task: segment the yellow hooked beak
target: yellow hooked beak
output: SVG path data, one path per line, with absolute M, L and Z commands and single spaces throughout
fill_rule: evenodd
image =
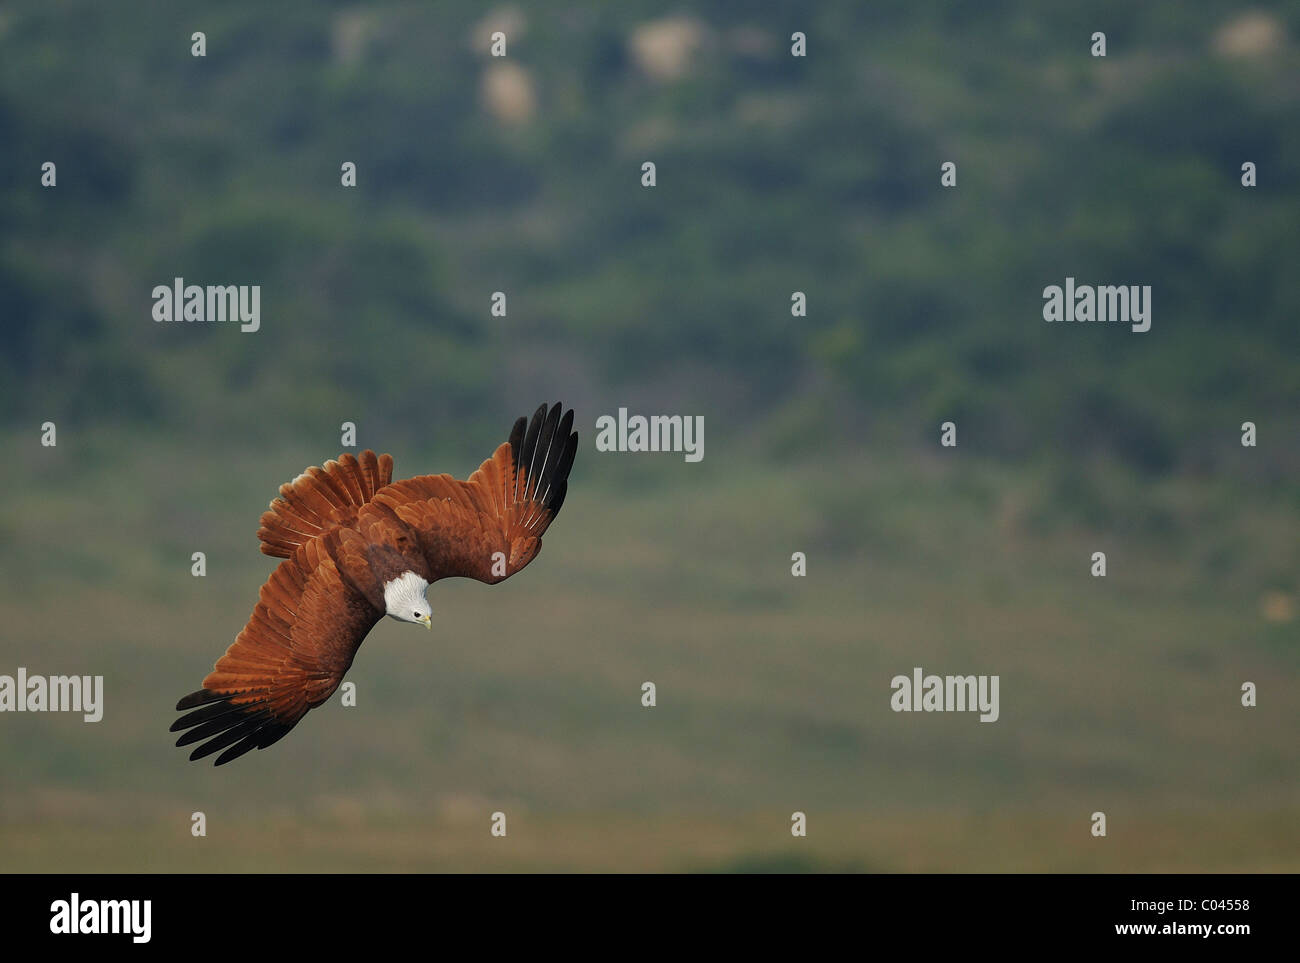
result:
M 425 615 L 420 620 L 426 625 L 426 629 L 431 630 L 432 626 L 431 620 L 431 616 Z

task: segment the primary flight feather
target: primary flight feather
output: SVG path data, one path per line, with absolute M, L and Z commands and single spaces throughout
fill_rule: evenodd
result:
M 192 710 L 172 723 L 179 747 L 202 742 L 189 756 L 193 761 L 221 751 L 216 766 L 275 743 L 336 690 L 366 635 L 383 616 L 431 627 L 431 610 L 425 593 L 431 583 L 458 575 L 494 585 L 525 567 L 540 552 L 541 538 L 562 506 L 577 445 L 572 409 L 563 414 L 559 404 L 540 406 L 530 421 L 519 417 L 508 440 L 464 482 L 446 474 L 419 476 L 392 483 L 393 459 L 368 450 L 311 468 L 284 486 L 263 517 L 258 535 L 263 553 L 284 559 L 264 585 L 248 623 L 197 691 L 179 700 L 176 711 Z

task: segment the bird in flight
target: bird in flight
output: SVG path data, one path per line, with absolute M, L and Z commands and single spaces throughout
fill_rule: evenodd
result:
M 257 533 L 263 553 L 284 559 L 263 586 L 251 618 L 199 689 L 179 700 L 175 709 L 188 712 L 172 723 L 171 732 L 184 731 L 176 746 L 203 742 L 189 757 L 194 761 L 224 750 L 214 763 L 220 766 L 252 750 L 270 747 L 336 691 L 364 638 L 383 616 L 432 628 L 426 589 L 439 579 L 461 576 L 496 585 L 525 567 L 540 552 L 541 538 L 561 508 L 578 442 L 571 409 L 562 415 L 559 405 L 541 405 L 531 419 L 518 418 L 508 439 L 465 482 L 446 474 L 419 476 L 392 483 L 393 458 L 366 450 L 358 457 L 347 452 L 281 486 Z

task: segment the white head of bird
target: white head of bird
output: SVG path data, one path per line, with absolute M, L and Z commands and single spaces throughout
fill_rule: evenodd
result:
M 399 621 L 422 624 L 431 629 L 431 607 L 425 595 L 430 583 L 412 571 L 406 571 L 399 576 L 386 582 L 384 586 L 384 594 L 387 615 Z

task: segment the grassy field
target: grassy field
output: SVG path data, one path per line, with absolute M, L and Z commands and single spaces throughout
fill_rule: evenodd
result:
M 46 451 L 16 437 L 0 538 L 1 672 L 104 674 L 105 718 L 92 726 L 67 713 L 0 717 L 0 868 L 6 871 L 829 870 L 906 871 L 1295 871 L 1300 868 L 1297 532 L 1294 496 L 1250 478 L 1148 482 L 1098 469 L 1065 478 L 1027 466 L 867 451 L 859 457 L 772 465 L 722 450 L 686 472 L 674 456 L 602 456 L 583 445 L 569 499 L 536 564 L 501 587 L 449 581 L 433 587 L 434 634 L 385 620 L 368 638 L 347 678 L 357 684 L 357 708 L 327 703 L 274 748 L 220 769 L 188 763 L 167 732 L 176 698 L 193 689 L 242 626 L 273 563 L 256 551 L 256 519 L 277 484 L 334 451 L 260 451 L 102 435 Z M 983 725 L 970 713 L 892 713 L 889 680 L 919 665 L 928 672 L 994 674 L 1001 677 L 1001 720 Z M 471 470 L 474 458 L 397 452 L 397 474 Z M 809 837 L 790 837 L 792 811 L 808 813 Z M 1089 576 L 1089 555 L 1107 552 L 1108 577 Z M 490 813 L 507 813 L 508 837 L 489 836 Z M 808 577 L 790 576 L 791 552 L 808 553 Z M 190 552 L 207 552 L 207 577 L 190 576 Z M 1089 816 L 1105 811 L 1109 836 L 1091 838 Z M 1258 685 L 1259 706 L 1240 707 L 1242 682 Z M 206 813 L 207 838 L 190 836 L 191 812 Z M 640 685 L 656 682 L 658 706 L 641 707 Z

